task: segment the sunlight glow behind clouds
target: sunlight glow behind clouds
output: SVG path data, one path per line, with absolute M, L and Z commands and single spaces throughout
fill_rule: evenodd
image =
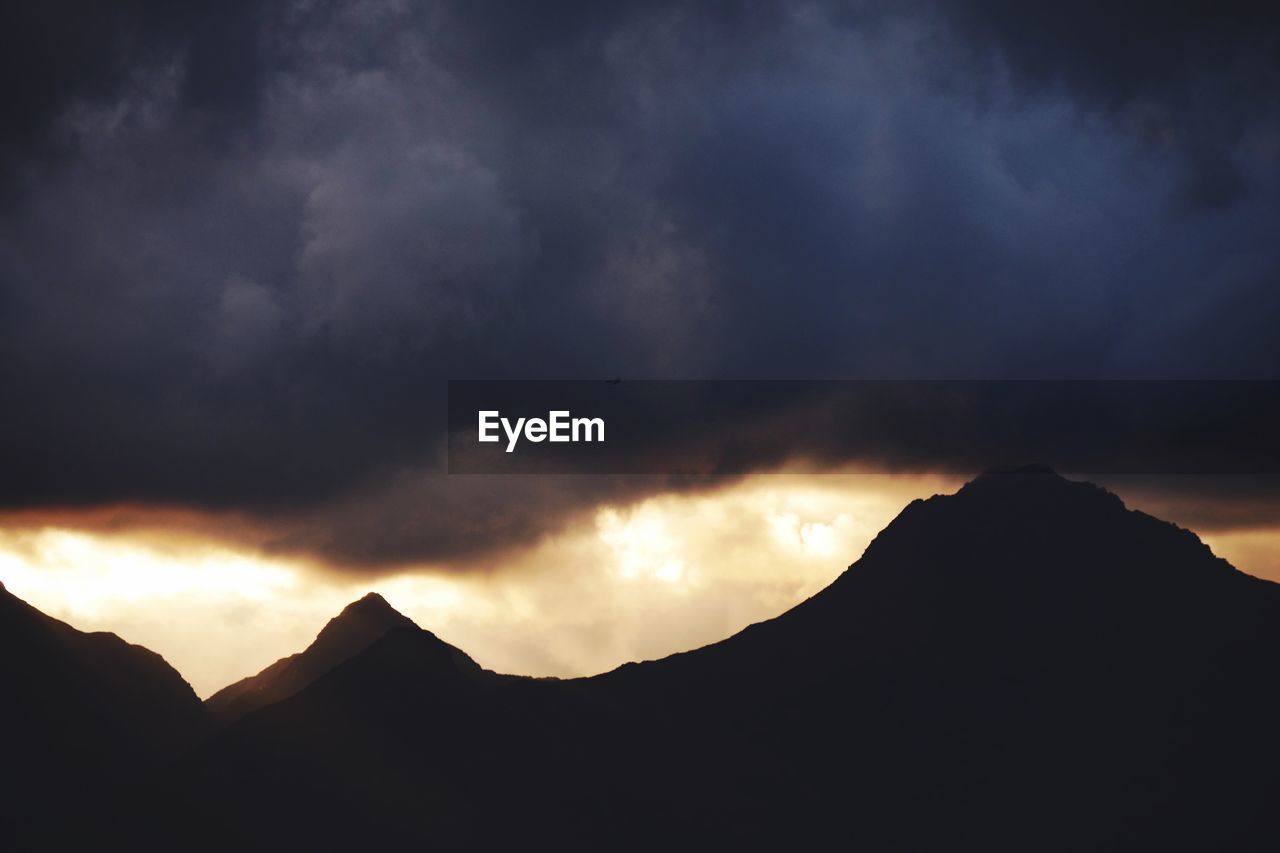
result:
M 33 606 L 82 630 L 109 630 L 162 654 L 204 696 L 307 646 L 322 627 L 348 603 L 375 589 L 413 620 L 496 671 L 568 678 L 605 671 L 628 661 L 659 657 L 724 639 L 752 623 L 778 615 L 828 585 L 912 499 L 955 490 L 959 479 L 934 476 L 777 474 L 753 476 L 718 491 L 660 495 L 629 505 L 603 505 L 582 522 L 489 566 L 487 571 L 449 572 L 447 566 L 429 566 L 380 578 L 345 575 L 328 567 L 289 560 L 210 540 L 206 527 L 181 537 L 144 531 L 77 531 L 69 519 L 52 526 L 0 526 L 0 582 Z M 1275 579 L 1276 534 L 1270 530 L 1205 536 L 1206 543 L 1243 570 Z
M 34 531 L 0 531 L 0 571 L 4 572 L 6 583 L 16 592 L 26 589 L 45 596 L 56 595 L 67 612 L 94 619 L 118 603 L 191 595 L 209 601 L 236 599 L 264 600 L 276 598 L 296 588 L 300 581 L 297 571 L 221 547 L 198 545 L 176 550 L 65 529 L 47 528 Z
M 598 538 L 610 551 L 615 569 L 619 577 L 629 580 L 647 576 L 669 583 L 692 582 L 693 578 L 687 575 L 684 562 L 679 556 L 679 543 L 667 532 L 664 515 L 650 503 L 625 517 L 613 508 L 601 510 L 597 517 Z
M 570 677 L 608 670 L 627 661 L 658 657 L 721 640 L 753 622 L 773 617 L 824 587 L 844 569 L 911 498 L 953 489 L 951 481 L 924 477 L 765 475 L 714 492 L 660 495 L 629 506 L 601 506 L 592 517 L 490 567 L 490 572 L 450 573 L 441 565 L 375 579 L 356 579 L 316 566 L 211 541 L 197 532 L 184 539 L 147 533 L 76 530 L 70 524 L 0 528 L 0 580 L 30 604 L 83 630 L 108 630 L 163 654 L 204 696 L 304 647 L 344 605 L 374 588 L 420 625 L 462 649 L 486 667 L 503 672 Z

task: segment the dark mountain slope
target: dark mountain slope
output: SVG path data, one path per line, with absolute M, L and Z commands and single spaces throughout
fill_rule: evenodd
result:
M 982 476 L 955 494 L 912 503 L 831 587 L 788 613 L 711 647 L 589 679 L 561 682 L 485 676 L 446 666 L 440 642 L 426 633 L 396 630 L 287 700 L 234 725 L 163 780 L 165 802 L 174 832 L 200 832 L 210 846 L 261 849 L 271 843 L 330 850 L 344 842 L 411 842 L 440 848 L 503 849 L 522 842 L 576 849 L 829 848 L 872 850 L 1268 850 L 1280 841 L 1272 806 L 1280 795 L 1280 693 L 1273 675 L 1280 646 L 1280 588 L 1235 572 L 1188 532 L 1126 508 L 1109 492 L 1041 470 Z
M 306 650 L 277 661 L 256 675 L 241 680 L 217 692 L 206 700 L 206 707 L 220 724 L 228 724 L 259 708 L 288 698 L 336 666 L 364 650 L 394 628 L 416 627 L 413 622 L 390 606 L 381 596 L 371 593 L 349 605 L 325 626 Z
M 100 799 L 192 744 L 208 730 L 206 712 L 190 686 L 158 655 L 109 633 L 83 633 L 33 608 L 0 587 L 0 730 L 7 830 L 38 824 L 82 797 Z
M 842 819 L 801 821 L 822 841 L 834 837 L 888 849 L 935 849 L 948 844 L 1065 849 L 1131 849 L 1159 842 L 1178 849 L 1253 849 L 1256 837 L 1275 842 L 1266 799 L 1276 797 L 1280 747 L 1274 724 L 1280 701 L 1272 671 L 1280 648 L 1280 587 L 1241 574 L 1213 555 L 1193 534 L 1124 507 L 1119 499 L 1096 487 L 1032 471 L 985 475 L 954 495 L 913 502 L 831 587 L 776 620 L 756 625 L 725 642 L 650 665 L 628 666 L 591 682 L 620 705 L 654 714 L 682 708 L 677 727 L 696 732 L 686 764 L 709 771 L 678 776 L 689 783 L 673 800 L 715 787 L 726 812 L 711 821 L 725 827 L 742 823 L 741 804 L 766 801 L 784 815 L 843 814 Z M 635 750 L 640 765 L 670 736 L 662 730 Z M 654 783 L 665 774 L 660 761 L 643 774 Z M 774 824 L 781 838 L 797 830 Z M 746 819 L 759 839 L 760 820 Z
M 530 815 L 524 804 L 547 769 L 539 764 L 553 743 L 573 744 L 579 735 L 563 696 L 546 682 L 492 674 L 427 631 L 412 627 L 392 629 L 360 655 L 338 666 L 294 696 L 242 719 L 183 762 L 144 798 L 159 798 L 171 820 L 145 839 L 145 846 L 156 848 L 332 849 L 414 839 L 443 843 L 492 832 L 478 806 L 487 802 L 503 802 L 503 821 Z

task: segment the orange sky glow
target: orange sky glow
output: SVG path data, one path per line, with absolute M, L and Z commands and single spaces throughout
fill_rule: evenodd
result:
M 0 582 L 30 604 L 83 630 L 109 630 L 160 653 L 204 696 L 306 646 L 327 620 L 360 595 L 375 589 L 405 614 L 497 672 L 564 677 L 585 675 L 715 642 L 754 622 L 777 615 L 828 585 L 911 499 L 956 490 L 961 478 L 937 475 L 890 476 L 857 473 L 829 475 L 776 474 L 754 476 L 716 491 L 653 497 L 628 506 L 602 506 L 558 533 L 478 570 L 452 571 L 448 565 L 422 565 L 382 575 L 342 572 L 340 568 L 265 552 L 240 538 L 219 538 L 213 525 L 197 521 L 149 530 L 131 526 L 77 525 L 74 513 L 38 520 L 16 516 L 0 527 Z M 1243 530 L 1202 536 L 1216 553 L 1252 574 L 1280 581 L 1280 530 Z

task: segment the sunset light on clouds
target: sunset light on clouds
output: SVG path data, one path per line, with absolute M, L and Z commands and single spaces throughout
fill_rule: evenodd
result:
M 605 505 L 561 532 L 495 560 L 486 570 L 461 573 L 430 565 L 369 577 L 202 536 L 157 539 L 144 533 L 84 531 L 63 527 L 0 527 L 0 579 L 13 593 L 83 630 L 108 630 L 162 653 L 204 696 L 306 645 L 330 617 L 369 589 L 380 591 L 399 610 L 496 671 L 566 677 L 594 674 L 630 661 L 664 656 L 721 639 L 756 621 L 771 618 L 826 586 L 910 500 L 955 488 L 950 478 L 782 474 L 757 476 L 712 492 L 657 496 L 632 505 Z
M 369 590 L 379 591 L 399 610 L 495 671 L 541 676 L 575 677 L 606 671 L 628 661 L 656 658 L 723 639 L 749 624 L 775 616 L 827 586 L 910 500 L 956 489 L 958 478 L 853 474 L 761 474 L 712 492 L 655 496 L 630 505 L 604 505 L 567 528 L 526 548 L 502 555 L 480 570 L 452 571 L 445 565 L 422 565 L 371 577 L 201 536 L 157 539 L 144 533 L 79 531 L 63 527 L 0 527 L 0 580 L 14 593 L 81 630 L 109 630 L 162 653 L 204 696 L 305 646 L 330 617 Z M 1243 570 L 1278 579 L 1276 534 L 1267 530 L 1218 531 L 1201 538 Z
M 6 792 L 0 851 L 626 850 L 1064 851 L 1116 846 L 1180 853 L 1280 850 L 1274 804 L 1280 801 L 1280 257 L 1280 12 L 1255 0 L 1123 4 L 849 0 L 605 3 L 584 0 L 16 1 L 0 10 L 7 101 L 0 126 L 0 728 Z

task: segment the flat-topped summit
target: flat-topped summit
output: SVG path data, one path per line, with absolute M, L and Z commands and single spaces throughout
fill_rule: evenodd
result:
M 973 508 L 977 504 L 985 504 L 989 511 L 1012 514 L 1010 520 L 1027 511 L 1043 513 L 1046 524 L 1059 517 L 1064 524 L 1080 520 L 1069 516 L 1085 507 L 1101 512 L 1119 512 L 1126 508 L 1119 497 L 1094 483 L 1066 478 L 1043 464 L 989 468 L 965 485 L 953 496 L 940 496 L 935 500 L 956 501 L 950 507 L 957 512 L 963 507 Z

